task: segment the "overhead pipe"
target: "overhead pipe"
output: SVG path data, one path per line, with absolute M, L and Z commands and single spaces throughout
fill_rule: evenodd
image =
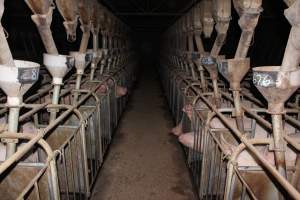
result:
M 94 0 L 93 2 L 86 0 L 79 0 L 79 2 L 78 6 L 81 25 L 82 35 L 80 46 L 80 48 L 78 52 L 72 52 L 69 54 L 75 58 L 76 77 L 75 92 L 74 90 L 73 105 L 74 103 L 75 105 L 78 100 L 79 96 L 79 92 L 81 84 L 82 77 L 84 73 L 84 71 L 87 66 L 92 59 L 88 53 L 87 55 L 87 49 L 90 36 L 91 26 L 91 19 L 92 21 L 91 15 L 92 9 L 94 5 Z
M 200 3 L 200 15 L 202 23 L 203 31 L 205 39 L 206 38 L 210 38 L 214 28 L 214 20 L 212 14 L 212 1 L 210 0 L 202 0 Z
M 197 48 L 197 50 L 199 54 L 199 58 L 195 60 L 195 63 L 199 72 L 200 78 L 201 87 L 203 92 L 207 91 L 206 90 L 206 82 L 204 74 L 204 69 L 202 65 L 201 60 L 200 58 L 205 54 L 205 50 L 203 46 L 202 38 L 201 37 L 203 30 L 201 20 L 199 16 L 201 16 L 201 11 L 200 7 L 201 5 L 199 2 L 193 9 L 193 19 L 192 19 L 194 27 L 194 35 L 195 41 Z
M 217 37 L 211 50 L 211 56 L 216 57 L 218 56 L 226 38 L 228 29 L 231 18 L 231 0 L 213 0 L 213 11 L 214 9 L 213 15 L 216 23 L 215 27 L 217 32 Z
M 102 10 L 100 6 L 96 1 L 93 2 L 92 13 L 92 17 L 91 21 L 92 25 L 92 29 L 91 29 L 93 36 L 93 60 L 91 66 L 90 80 L 93 80 L 94 78 L 95 71 L 99 62 L 100 61 L 102 56 L 102 52 L 99 49 L 99 37 L 100 25 L 100 21 L 99 19 L 102 13 Z
M 214 46 L 212 48 L 210 54 L 210 56 L 206 56 L 202 59 L 202 63 L 209 73 L 213 84 L 214 100 L 216 105 L 219 106 L 220 104 L 220 96 L 218 86 L 218 74 L 217 63 L 218 56 L 223 45 L 226 37 L 231 17 L 231 2 L 228 0 L 225 1 L 221 0 L 215 0 L 213 5 L 213 10 L 212 10 L 214 18 L 216 21 L 216 29 L 218 33 L 217 37 L 215 40 Z
M 192 17 L 194 32 L 195 41 L 197 48 L 198 52 L 202 53 L 201 54 L 205 52 L 203 45 L 202 38 L 201 40 L 201 35 L 203 31 L 202 23 L 201 22 L 201 18 L 198 16 L 201 16 L 201 12 L 200 3 L 199 3 L 193 8 L 192 12 L 193 18 Z
M 14 67 L 15 65 L 8 43 L 6 37 L 4 30 L 4 29 L 1 24 L 0 33 L 0 64 L 6 65 Z M 4 0 L 0 0 L 0 19 L 1 21 L 4 11 Z
M 90 39 L 91 23 L 91 14 L 90 16 L 91 8 L 91 4 L 89 0 L 79 0 L 79 4 L 78 4 L 80 16 L 81 28 L 83 35 L 81 41 L 79 53 L 85 53 L 88 45 L 89 37 Z
M 107 35 L 108 39 L 107 43 L 108 51 L 107 68 L 106 70 L 108 73 L 111 68 L 112 64 L 112 54 L 113 42 L 113 38 L 112 34 L 113 30 L 113 19 L 111 15 L 109 15 L 107 19 Z
M 261 5 L 261 0 L 234 0 L 234 6 L 238 13 L 240 17 L 239 22 L 242 32 L 234 59 L 230 59 L 221 61 L 218 66 L 220 72 L 230 83 L 230 88 L 232 91 L 233 95 L 235 112 L 235 116 L 237 127 L 240 131 L 244 132 L 243 111 L 241 104 L 240 97 L 240 83 L 243 78 L 246 74 L 250 68 L 250 63 L 249 59 L 245 59 L 247 55 L 252 38 L 253 37 L 255 28 L 257 25 L 260 14 L 262 10 Z
M 101 49 L 103 56 L 100 63 L 100 74 L 101 76 L 104 72 L 104 69 L 106 64 L 108 53 L 108 44 L 107 39 L 108 41 L 107 32 L 107 25 L 106 27 L 107 19 L 107 12 L 104 8 L 102 14 L 101 12 L 99 17 L 100 27 L 101 25 L 100 30 L 102 38 L 102 49 Z
M 46 50 L 49 54 L 58 54 L 58 52 L 53 38 L 52 33 L 50 28 L 52 20 L 52 15 L 54 7 L 52 1 L 50 0 L 25 0 L 25 1 L 34 14 L 31 17 L 33 21 L 36 25 L 44 45 Z
M 64 19 L 64 20 L 63 24 L 66 30 L 67 35 L 67 39 L 69 42 L 73 42 L 76 41 L 76 33 L 78 21 L 78 0 L 56 0 L 56 4 L 59 11 Z
M 262 0 L 233 0 L 233 2 L 234 6 L 240 17 L 239 22 L 238 20 L 239 25 L 242 30 L 241 36 L 239 42 L 235 55 L 235 58 L 244 58 L 246 57 L 253 38 L 255 29 L 258 23 L 259 18 L 262 11 Z
M 193 17 L 193 12 L 189 12 L 184 18 L 185 22 L 185 29 L 187 33 L 187 64 L 190 69 L 192 78 L 193 80 L 197 80 L 196 72 L 195 72 L 193 60 L 193 54 L 195 51 L 194 46 L 194 42 Z

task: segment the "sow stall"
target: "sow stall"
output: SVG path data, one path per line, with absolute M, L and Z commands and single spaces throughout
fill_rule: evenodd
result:
M 133 84 L 136 65 L 135 56 L 127 40 L 129 29 L 106 9 L 96 1 L 77 0 L 79 1 L 58 0 L 54 2 L 48 0 L 28 1 L 27 4 L 33 12 L 32 18 L 38 29 L 46 50 L 43 63 L 52 77 L 52 83 L 46 81 L 34 94 L 23 101 L 23 96 L 39 79 L 39 64 L 25 61 L 14 61 L 11 55 L 3 55 L 0 69 L 1 73 L 0 86 L 7 96 L 7 104 L 1 104 L 1 158 L 0 172 L 1 176 L 0 193 L 2 199 L 85 199 L 89 198 L 93 184 L 103 162 L 104 155 L 108 148 L 119 119 L 125 107 L 127 100 L 127 92 L 131 90 Z M 69 41 L 75 41 L 78 21 L 80 21 L 83 34 L 78 52 L 70 52 L 70 55 L 59 55 L 50 29 L 53 10 L 56 6 L 63 17 L 67 35 Z M 91 31 L 93 36 L 93 49 L 87 49 Z M 5 52 L 10 53 L 9 46 L 5 45 Z M 99 37 L 104 41 L 99 49 Z M 2 38 L 2 45 L 7 44 L 6 39 Z M 2 1 L 0 10 L 4 10 L 4 2 Z M 71 75 L 73 66 L 77 74 Z M 6 122 L 8 115 L 8 125 Z
M 300 1 L 288 2 L 289 7 L 285 12 L 286 17 L 292 26 L 290 35 L 281 66 L 268 66 L 252 68 L 251 73 L 241 82 L 251 68 L 249 58 L 246 58 L 262 8 L 262 0 L 211 1 L 203 0 L 177 21 L 164 35 L 164 42 L 160 60 L 160 75 L 174 119 L 177 125 L 172 132 L 185 147 L 187 162 L 200 199 L 283 199 L 288 198 L 299 199 L 299 127 L 299 108 L 297 98 L 288 99 L 299 88 L 299 73 L 297 29 Z M 239 16 L 239 25 L 242 31 L 234 58 L 230 60 L 226 55 L 219 55 L 221 48 L 224 43 L 231 17 L 231 4 Z M 210 37 L 215 27 L 217 34 L 212 50 L 205 49 L 199 36 Z M 267 105 L 253 93 L 252 87 L 256 87 L 267 101 Z M 289 100 L 287 108 L 284 103 Z

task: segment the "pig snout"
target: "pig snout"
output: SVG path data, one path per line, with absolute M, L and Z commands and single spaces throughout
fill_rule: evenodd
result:
M 117 98 L 119 98 L 125 96 L 127 93 L 127 88 L 126 87 L 118 86 L 116 88 L 116 94 Z
M 171 133 L 175 135 L 176 136 L 180 136 L 182 133 L 182 120 L 178 125 L 171 129 Z
M 180 143 L 189 148 L 193 149 L 194 147 L 194 142 L 195 134 L 192 132 L 188 132 L 190 133 L 185 133 L 181 135 L 180 135 L 178 139 Z

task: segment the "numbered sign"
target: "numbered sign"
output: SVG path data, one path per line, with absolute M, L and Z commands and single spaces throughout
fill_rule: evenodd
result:
M 19 68 L 18 71 L 18 81 L 23 84 L 29 83 L 33 83 L 37 81 L 39 77 L 39 68 Z
M 261 87 L 276 87 L 277 73 L 267 72 L 269 73 L 255 72 L 253 74 L 253 81 L 254 85 Z
M 201 61 L 203 65 L 212 65 L 216 63 L 216 62 L 215 58 L 209 56 L 207 57 L 203 57 Z

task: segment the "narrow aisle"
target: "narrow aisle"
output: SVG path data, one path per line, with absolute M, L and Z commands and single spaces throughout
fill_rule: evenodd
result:
M 92 199 L 96 200 L 191 200 L 195 199 L 188 171 L 184 162 L 183 154 L 181 149 L 175 138 L 170 135 L 169 131 L 172 126 L 171 116 L 168 110 L 154 69 L 147 69 L 142 73 L 138 86 L 133 95 L 121 122 L 119 129 L 115 136 L 108 155 L 95 186 L 93 192 Z

